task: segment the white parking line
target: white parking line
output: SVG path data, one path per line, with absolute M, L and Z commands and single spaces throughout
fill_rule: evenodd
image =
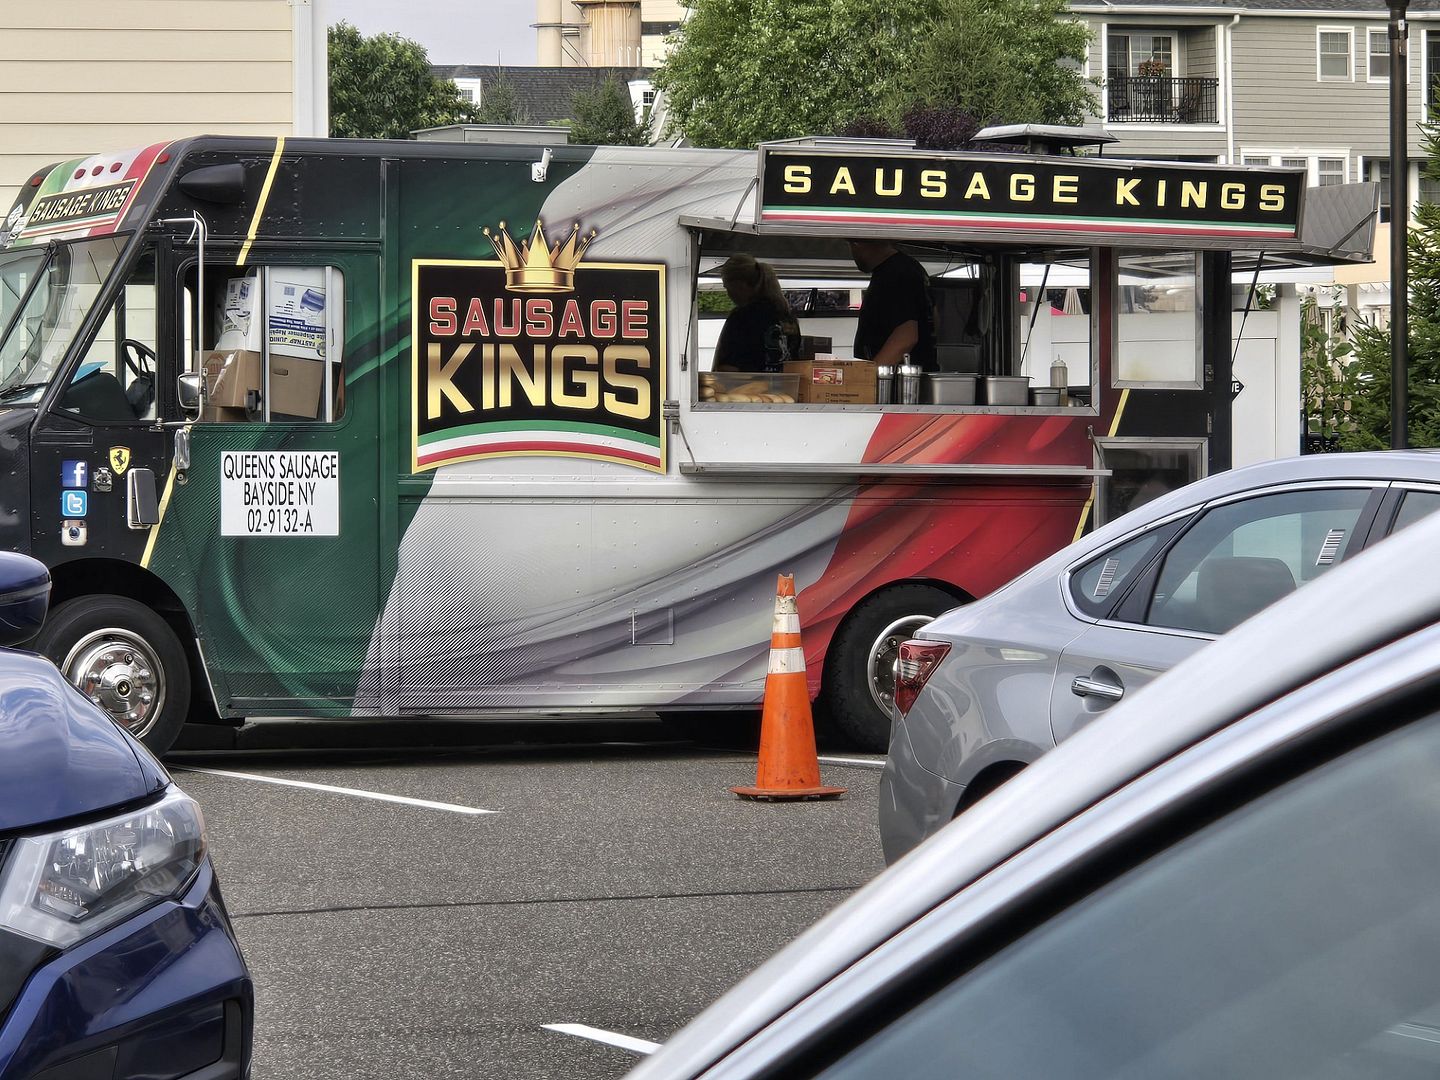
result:
M 653 1054 L 660 1048 L 661 1044 L 580 1024 L 548 1024 L 541 1026 L 546 1029 L 598 1042 L 631 1051 L 643 1055 Z
M 199 773 L 325 792 L 469 815 L 492 814 L 498 811 L 356 789 L 240 772 L 190 766 L 172 765 L 171 770 Z
M 883 770 L 885 763 L 884 759 L 862 759 L 822 756 L 818 758 L 818 763 L 825 764 L 840 765 L 858 767 L 876 770 Z

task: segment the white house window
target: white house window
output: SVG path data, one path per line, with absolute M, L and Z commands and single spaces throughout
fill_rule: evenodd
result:
M 1371 28 L 1367 30 L 1368 52 L 1368 82 L 1388 82 L 1389 72 L 1389 51 L 1388 30 Z
M 1433 117 L 1436 112 L 1436 79 L 1440 77 L 1440 34 L 1427 29 L 1424 33 L 1424 94 L 1427 116 Z
M 1317 29 L 1318 80 L 1323 81 L 1352 81 L 1353 30 L 1349 28 L 1322 28 Z
M 1247 148 L 1242 151 L 1243 164 L 1250 165 L 1303 169 L 1307 175 L 1307 184 L 1314 186 L 1325 186 L 1347 183 L 1349 170 L 1349 156 L 1347 150 L 1338 148 L 1311 150 L 1268 151 L 1263 148 Z
M 1169 34 L 1149 34 L 1128 32 L 1108 34 L 1109 55 L 1107 69 L 1112 76 L 1162 75 L 1170 78 L 1176 74 L 1174 66 L 1174 36 Z

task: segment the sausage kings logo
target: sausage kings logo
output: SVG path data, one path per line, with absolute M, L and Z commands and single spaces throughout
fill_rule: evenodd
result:
M 521 455 L 559 456 L 609 461 L 663 474 L 667 465 L 661 407 L 665 366 L 664 264 L 581 262 L 594 234 L 582 236 L 577 222 L 565 240 L 551 246 L 538 219 L 528 240 L 517 245 L 502 221 L 497 235 L 485 230 L 498 259 L 486 261 L 415 260 L 412 267 L 414 307 L 412 466 L 416 473 L 461 461 Z

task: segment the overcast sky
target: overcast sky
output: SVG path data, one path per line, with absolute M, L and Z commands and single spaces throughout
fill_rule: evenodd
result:
M 439 64 L 485 64 L 532 65 L 536 63 L 535 0 L 317 0 L 317 6 L 328 24 L 347 20 L 367 36 L 382 32 L 395 33 L 413 40 L 425 47 L 431 62 Z

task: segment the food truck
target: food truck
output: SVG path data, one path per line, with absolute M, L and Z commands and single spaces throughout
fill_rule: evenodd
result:
M 122 724 L 162 751 L 187 720 L 235 724 L 241 717 L 567 717 L 640 711 L 725 718 L 761 699 L 776 572 L 796 574 L 809 682 L 827 720 L 860 746 L 884 748 L 897 642 L 939 611 L 983 595 L 1140 497 L 1230 465 L 1234 295 L 1252 271 L 1368 257 L 1374 186 L 1304 190 L 1303 172 L 1057 154 L 932 152 L 893 142 L 805 139 L 734 151 L 201 137 L 56 164 L 31 176 L 0 226 L 0 545 L 42 558 L 53 575 L 53 608 L 35 645 Z M 887 238 L 923 262 L 931 282 L 939 367 L 914 403 L 882 402 L 874 365 L 854 362 L 850 339 L 799 310 L 802 354 L 778 374 L 709 371 L 696 310 L 728 255 L 747 251 L 794 279 L 856 278 L 846 238 Z

